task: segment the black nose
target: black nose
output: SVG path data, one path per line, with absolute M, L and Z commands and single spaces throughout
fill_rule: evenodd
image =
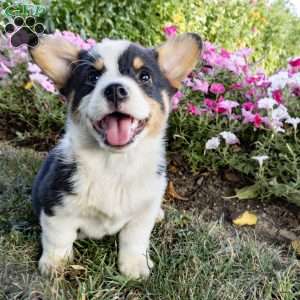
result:
M 128 92 L 126 88 L 123 85 L 119 84 L 111 84 L 107 86 L 104 91 L 104 95 L 108 101 L 112 102 L 116 107 L 120 102 L 121 102 L 125 100 L 128 96 Z

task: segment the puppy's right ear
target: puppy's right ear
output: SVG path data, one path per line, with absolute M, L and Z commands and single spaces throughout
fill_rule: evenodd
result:
M 72 44 L 61 37 L 55 36 L 46 36 L 40 40 L 38 46 L 32 49 L 31 53 L 34 60 L 45 73 L 47 75 L 55 82 L 58 88 L 62 88 L 69 77 L 71 72 L 71 63 L 78 59 L 80 50 L 80 48 Z

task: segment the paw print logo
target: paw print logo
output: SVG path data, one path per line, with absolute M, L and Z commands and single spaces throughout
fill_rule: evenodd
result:
M 43 24 L 39 23 L 36 23 L 35 19 L 34 18 L 30 16 L 25 19 L 25 21 L 21 16 L 20 18 L 19 16 L 14 18 L 13 22 L 11 23 L 6 24 L 5 28 L 5 32 L 9 34 L 10 34 L 10 38 L 11 44 L 14 47 L 18 47 L 22 45 L 26 45 L 30 47 L 34 47 L 38 44 L 39 38 L 38 40 L 38 36 L 44 32 L 44 28 Z

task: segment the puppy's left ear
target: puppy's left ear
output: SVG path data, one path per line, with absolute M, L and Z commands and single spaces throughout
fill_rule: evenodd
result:
M 160 68 L 173 87 L 177 89 L 180 88 L 182 80 L 189 74 L 196 65 L 199 60 L 202 48 L 202 41 L 199 35 L 192 33 L 185 33 L 187 34 L 182 34 L 168 40 L 163 44 L 157 47 L 156 50 L 158 54 L 158 61 Z

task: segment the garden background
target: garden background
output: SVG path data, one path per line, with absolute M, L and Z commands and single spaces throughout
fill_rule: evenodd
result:
M 287 1 L 245 0 L 142 1 L 126 0 L 121 1 L 56 0 L 45 2 L 31 2 L 46 8 L 34 19 L 44 25 L 46 33 L 55 33 L 86 49 L 102 38 L 124 38 L 152 47 L 181 32 L 198 32 L 204 40 L 204 47 L 198 66 L 183 83 L 183 87 L 172 99 L 173 111 L 170 118 L 168 156 L 169 184 L 164 205 L 167 212 L 166 220 L 155 229 L 151 251 L 157 266 L 147 282 L 131 282 L 117 273 L 116 266 L 116 241 L 114 237 L 101 241 L 81 241 L 76 243 L 76 259 L 73 265 L 60 277 L 49 282 L 38 275 L 36 268 L 39 240 L 39 230 L 29 204 L 32 179 L 44 155 L 63 133 L 65 104 L 52 83 L 30 59 L 26 46 L 15 48 L 8 43 L 10 35 L 5 33 L 5 26 L 15 19 L 4 14 L 5 7 L 23 5 L 12 1 L 2 1 L 0 53 L 0 228 L 0 296 L 6 299 L 250 299 L 298 299 L 300 293 L 299 282 L 299 264 L 296 258 L 300 251 L 299 231 L 300 217 L 300 157 L 298 125 L 300 121 L 300 18 L 290 9 Z M 235 227 L 250 223 L 256 228 Z M 26 12 L 18 10 L 18 16 L 26 18 Z

